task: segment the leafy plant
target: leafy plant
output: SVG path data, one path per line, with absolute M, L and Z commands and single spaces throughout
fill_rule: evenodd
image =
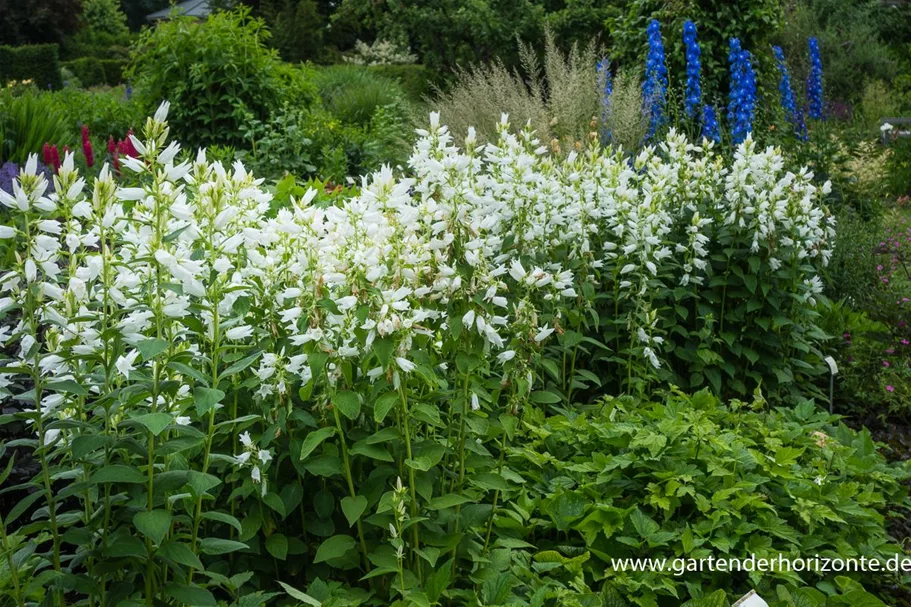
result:
M 40 94 L 31 93 L 15 96 L 0 91 L 0 162 L 10 161 L 24 165 L 29 155 L 40 153 L 44 144 L 50 142 L 62 145 L 72 142 L 74 131 L 69 129 L 64 116 L 54 108 L 50 98 Z
M 664 605 L 662 597 L 691 598 L 687 605 L 701 605 L 716 588 L 720 606 L 754 588 L 763 596 L 774 597 L 776 584 L 782 604 L 791 605 L 787 597 L 807 595 L 795 586 L 812 585 L 834 589 L 835 574 L 818 573 L 739 571 L 723 576 L 694 570 L 675 576 L 669 569 L 674 559 L 739 558 L 799 558 L 818 553 L 821 557 L 878 559 L 882 563 L 903 552 L 884 528 L 884 514 L 906 512 L 910 504 L 901 482 L 911 475 L 909 467 L 889 465 L 877 454 L 869 433 L 852 431 L 808 402 L 794 408 L 770 408 L 759 394 L 750 402 L 733 401 L 728 407 L 705 391 L 690 397 L 673 392 L 657 403 L 609 397 L 596 406 L 549 417 L 532 410 L 525 417 L 532 438 L 508 447 L 502 477 L 521 480 L 504 493 L 503 511 L 493 517 L 494 536 L 505 545 L 531 544 L 532 562 L 550 565 L 547 576 L 592 586 L 601 579 L 630 605 Z M 637 557 L 668 560 L 666 571 L 634 571 L 622 565 Z M 881 588 L 890 584 L 882 576 L 867 575 L 865 582 Z M 813 604 L 827 604 L 823 594 L 812 590 Z M 837 581 L 842 588 L 855 582 Z M 509 568 L 497 572 L 509 576 Z
M 241 126 L 251 118 L 264 122 L 282 99 L 284 90 L 279 61 L 276 52 L 265 48 L 270 34 L 262 21 L 251 17 L 248 9 L 240 8 L 235 11 L 218 12 L 204 22 L 196 22 L 189 18 L 171 19 L 145 31 L 135 44 L 131 64 L 125 76 L 136 86 L 137 99 L 144 111 L 149 112 L 163 99 L 169 99 L 173 105 L 171 124 L 183 141 L 192 146 L 216 144 L 229 145 L 243 145 Z

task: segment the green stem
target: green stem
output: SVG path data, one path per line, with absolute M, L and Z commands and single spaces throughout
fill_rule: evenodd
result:
M 353 481 L 348 450 L 346 442 L 344 430 L 338 412 L 338 408 L 333 405 L 332 409 L 339 436 L 339 440 L 343 457 L 343 461 L 349 494 L 352 498 L 356 498 L 357 496 Z M 362 522 L 358 518 L 357 525 L 358 535 L 361 548 L 363 555 L 365 569 L 369 573 L 371 569 L 364 535 Z
M 12 549 L 9 545 L 5 521 L 0 520 L 0 543 L 6 558 L 14 588 L 15 598 L 17 605 L 21 607 L 25 606 L 21 591 L 19 579 L 18 570 L 14 565 L 12 554 Z
M 404 435 L 406 446 L 407 459 L 412 461 L 412 448 L 407 399 L 405 394 L 404 385 L 399 384 L 399 392 L 401 401 Z M 412 466 L 408 466 L 409 488 L 411 498 L 410 511 L 413 520 L 418 518 L 417 497 L 415 483 L 415 471 Z M 415 523 L 411 525 L 413 541 L 412 552 L 414 561 L 418 572 L 418 577 L 421 578 L 421 564 L 420 557 L 416 555 L 416 551 L 420 548 L 419 524 Z

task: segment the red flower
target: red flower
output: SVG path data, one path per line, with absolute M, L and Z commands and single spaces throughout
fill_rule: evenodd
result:
M 89 130 L 87 125 L 83 125 L 82 130 L 82 142 L 83 152 L 85 156 L 87 166 L 91 168 L 94 164 L 94 154 L 91 142 L 89 136 Z

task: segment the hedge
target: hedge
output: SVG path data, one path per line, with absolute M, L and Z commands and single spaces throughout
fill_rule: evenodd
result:
M 384 77 L 397 81 L 403 88 L 410 99 L 419 101 L 430 94 L 434 83 L 433 73 L 423 65 L 408 64 L 404 65 L 374 65 L 367 68 Z
M 104 85 L 111 86 L 116 86 L 122 83 L 123 72 L 128 62 L 120 59 L 98 59 L 90 57 L 85 57 L 75 60 L 63 62 L 63 67 L 71 71 L 80 82 L 83 88 L 87 88 Z
M 0 85 L 13 80 L 32 80 L 34 84 L 43 89 L 49 88 L 56 89 L 62 88 L 58 44 L 43 44 L 14 47 L 6 46 L 0 46 Z

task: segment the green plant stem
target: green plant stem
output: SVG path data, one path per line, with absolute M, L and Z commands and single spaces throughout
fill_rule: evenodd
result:
M 339 434 L 339 440 L 342 452 L 345 475 L 349 491 L 349 495 L 355 499 L 357 495 L 352 476 L 349 456 L 344 431 L 338 411 L 337 407 L 333 406 L 332 409 L 337 429 Z M 365 569 L 369 573 L 371 570 L 366 543 L 364 535 L 362 522 L 359 517 L 357 524 L 357 528 L 360 545 L 363 555 Z
M 404 385 L 400 384 L 399 389 L 402 411 L 403 425 L 406 448 L 407 460 L 413 460 L 408 405 Z M 417 497 L 415 483 L 415 472 L 413 466 L 408 466 L 409 488 L 411 499 L 410 509 L 412 520 L 418 517 Z M 416 555 L 416 551 L 420 548 L 419 524 L 411 524 L 412 532 L 413 544 L 412 548 L 413 560 L 415 562 L 418 573 L 418 577 L 421 578 L 421 567 L 420 557 Z
M 18 573 L 18 569 L 14 566 L 12 549 L 9 545 L 5 521 L 0 520 L 0 543 L 6 558 L 14 588 L 15 598 L 18 607 L 24 607 L 25 605 L 22 595 Z

